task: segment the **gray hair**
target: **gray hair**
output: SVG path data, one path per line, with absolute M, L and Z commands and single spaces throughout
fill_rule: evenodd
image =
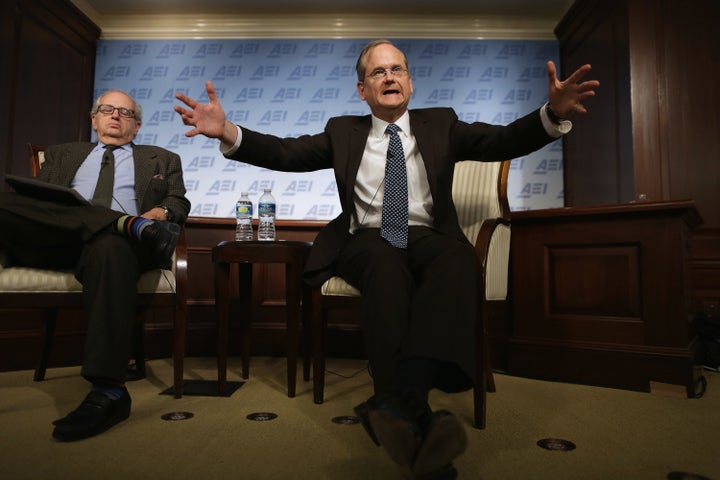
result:
M 390 41 L 385 39 L 378 39 L 370 42 L 364 47 L 359 56 L 357 60 L 356 67 L 356 71 L 359 83 L 364 80 L 367 66 L 365 62 L 365 58 L 371 50 L 380 45 L 390 45 L 394 47 L 396 46 Z M 400 50 L 403 56 L 404 63 L 406 68 L 408 67 L 408 62 L 405 53 Z
M 142 123 L 142 109 L 141 105 L 134 100 L 131 96 L 124 91 L 119 89 L 113 89 L 104 92 L 97 97 L 94 102 L 90 114 L 94 115 L 97 113 L 99 105 L 101 105 L 101 101 L 104 96 L 108 94 L 113 92 L 122 94 L 130 98 L 133 104 L 133 108 L 132 109 L 135 113 L 135 119 L 138 123 Z

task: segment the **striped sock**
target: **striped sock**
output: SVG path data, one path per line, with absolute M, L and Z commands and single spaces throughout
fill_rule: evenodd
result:
M 125 386 L 120 384 L 101 383 L 95 382 L 92 384 L 91 391 L 93 392 L 97 392 L 101 393 L 106 396 L 112 400 L 116 400 L 120 398 L 126 390 Z
M 116 227 L 117 231 L 125 235 L 133 237 L 139 240 L 141 238 L 142 230 L 147 226 L 154 222 L 153 221 L 139 216 L 124 215 L 117 220 Z

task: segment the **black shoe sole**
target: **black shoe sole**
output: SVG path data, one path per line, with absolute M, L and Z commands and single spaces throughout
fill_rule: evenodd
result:
M 363 403 L 357 406 L 353 409 L 356 415 L 364 429 L 375 445 L 380 446 L 380 443 L 377 438 L 369 421 L 368 415 L 370 411 L 370 407 L 367 402 L 363 402 Z
M 430 424 L 412 465 L 412 471 L 417 475 L 430 475 L 434 472 L 441 471 L 449 465 L 452 461 L 463 453 L 467 446 L 467 434 L 460 421 L 449 412 L 440 411 L 434 413 Z
M 417 449 L 420 444 L 420 434 L 415 423 L 401 418 L 385 410 L 379 409 L 370 411 L 368 416 L 370 424 L 380 444 L 386 451 L 393 461 L 401 466 L 406 466 L 410 465 L 415 457 Z

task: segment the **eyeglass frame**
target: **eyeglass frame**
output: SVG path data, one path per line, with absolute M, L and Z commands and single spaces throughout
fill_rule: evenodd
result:
M 108 104 L 99 104 L 95 110 L 95 114 L 100 113 L 107 115 L 112 115 L 117 109 L 119 117 L 136 119 L 136 114 L 135 110 L 130 109 L 123 107 L 118 107 Z M 104 107 L 109 107 L 113 109 L 106 112 L 100 111 Z
M 368 74 L 365 75 L 365 78 L 369 78 L 372 80 L 377 80 L 386 78 L 388 75 L 392 74 L 393 77 L 402 78 L 407 74 L 409 74 L 409 70 L 399 65 L 392 66 L 394 67 L 383 69 L 378 67 Z

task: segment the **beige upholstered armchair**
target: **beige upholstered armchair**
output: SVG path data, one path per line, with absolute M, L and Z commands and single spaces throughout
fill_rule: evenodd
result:
M 82 309 L 82 285 L 75 279 L 72 271 L 67 272 L 20 267 L 7 265 L 5 256 L 0 249 L 0 310 L 19 310 L 38 309 L 46 311 L 43 349 L 39 354 L 34 379 L 39 382 L 44 379 L 53 344 L 56 320 L 58 312 L 63 309 Z M 149 314 L 154 308 L 173 309 L 174 333 L 174 376 L 173 380 L 174 394 L 176 398 L 182 397 L 186 319 L 187 265 L 187 252 L 184 228 L 181 233 L 173 258 L 171 270 L 156 269 L 143 273 L 138 281 L 138 319 L 135 324 L 134 340 L 135 374 L 141 377 L 145 375 L 145 364 L 143 344 L 144 316 Z M 42 155 L 45 147 L 30 144 L 31 173 L 36 176 L 42 166 Z
M 453 188 L 453 196 L 460 224 L 469 241 L 475 245 L 480 273 L 480 283 L 478 289 L 478 315 L 476 327 L 477 363 L 477 377 L 474 392 L 474 427 L 484 429 L 486 414 L 486 392 L 495 390 L 490 358 L 488 335 L 489 306 L 493 302 L 507 302 L 510 241 L 510 212 L 507 196 L 507 183 L 510 161 L 498 162 L 481 162 L 467 161 L 456 164 Z M 359 305 L 360 292 L 338 277 L 333 277 L 313 292 L 313 386 L 315 403 L 322 403 L 324 399 L 325 347 L 324 342 L 329 310 L 335 308 L 351 308 Z

